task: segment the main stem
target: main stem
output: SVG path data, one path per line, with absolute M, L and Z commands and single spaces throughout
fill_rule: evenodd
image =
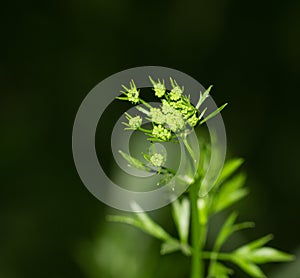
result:
M 193 278 L 203 278 L 204 272 L 201 253 L 201 234 L 199 214 L 198 207 L 197 203 L 198 199 L 199 186 L 197 182 L 190 185 L 189 193 L 191 205 L 191 227 L 192 233 L 191 237 L 192 249 L 191 275 L 190 277 Z

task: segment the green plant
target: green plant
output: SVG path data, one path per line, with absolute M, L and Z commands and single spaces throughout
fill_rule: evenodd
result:
M 153 107 L 140 97 L 140 93 L 132 80 L 129 88 L 124 86 L 123 96 L 118 99 L 130 101 L 134 104 L 143 104 L 144 108 L 138 105 L 137 109 L 144 114 L 146 118 L 151 124 L 151 130 L 143 127 L 143 117 L 126 114 L 128 122 L 124 123 L 126 130 L 142 131 L 150 142 L 171 142 L 178 143 L 179 138 L 183 142 L 190 160 L 190 165 L 187 169 L 184 178 L 175 176 L 175 170 L 165 166 L 166 157 L 164 153 L 156 150 L 155 146 L 147 153 L 143 154 L 144 162 L 120 150 L 120 153 L 130 166 L 147 171 L 155 173 L 161 177 L 158 186 L 165 185 L 174 186 L 172 179 L 181 178 L 189 185 L 186 193 L 178 199 L 172 203 L 172 214 L 178 234 L 178 239 L 172 236 L 150 218 L 145 212 L 135 213 L 135 215 L 112 215 L 107 217 L 109 221 L 125 223 L 135 226 L 154 237 L 162 241 L 161 250 L 162 255 L 173 252 L 180 251 L 186 256 L 191 257 L 191 278 L 211 277 L 224 278 L 230 277 L 233 272 L 225 263 L 229 262 L 235 264 L 252 277 L 266 277 L 258 265 L 270 262 L 292 261 L 293 256 L 265 245 L 272 239 L 272 235 L 268 235 L 239 247 L 234 250 L 227 252 L 222 251 L 222 247 L 231 235 L 240 230 L 254 227 L 254 222 L 247 222 L 237 223 L 238 213 L 234 211 L 229 214 L 221 227 L 211 250 L 206 250 L 207 244 L 207 232 L 210 225 L 210 219 L 215 215 L 225 210 L 243 198 L 248 194 L 248 190 L 245 186 L 245 175 L 237 171 L 244 161 L 238 158 L 232 159 L 226 162 L 218 178 L 208 193 L 201 197 L 199 193 L 203 185 L 204 176 L 209 166 L 210 146 L 206 143 L 201 143 L 202 158 L 197 164 L 196 156 L 188 141 L 189 135 L 192 129 L 201 125 L 213 117 L 224 108 L 225 104 L 209 115 L 205 116 L 206 108 L 202 108 L 205 101 L 209 96 L 211 86 L 201 95 L 196 106 L 192 105 L 188 96 L 184 95 L 184 88 L 179 86 L 176 81 L 171 78 L 172 91 L 167 91 L 164 83 L 159 80 L 156 82 L 150 77 L 155 95 L 161 102 L 161 108 Z M 197 167 L 195 174 L 191 175 L 191 169 Z M 208 262 L 205 267 L 204 261 Z

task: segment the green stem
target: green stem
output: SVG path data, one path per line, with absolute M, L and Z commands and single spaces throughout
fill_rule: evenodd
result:
M 208 270 L 209 277 L 212 276 L 212 274 L 211 276 L 214 267 L 217 261 L 217 260 L 219 253 L 219 247 L 215 244 L 211 253 L 211 254 Z
M 162 170 L 169 174 L 172 174 L 174 177 L 176 174 L 176 172 L 172 169 L 164 166 L 160 168 L 162 169 Z
M 187 140 L 186 136 L 184 136 L 183 139 L 184 144 L 190 155 L 192 159 L 192 166 L 195 167 L 196 160 L 194 151 L 193 150 L 190 146 Z
M 143 100 L 144 99 L 139 98 L 139 101 L 146 106 L 146 107 L 151 109 L 152 107 L 150 104 Z
M 190 192 L 191 212 L 191 221 L 192 237 L 191 242 L 192 240 L 192 252 L 191 273 L 191 278 L 203 278 L 204 272 L 202 259 L 201 254 L 201 234 L 199 217 L 198 206 L 197 206 L 199 187 L 197 182 L 190 185 L 190 189 L 189 194 Z
M 232 255 L 227 253 L 222 253 L 212 252 L 204 251 L 206 252 L 202 252 L 202 258 L 205 259 L 211 259 L 211 257 L 214 257 L 219 260 L 227 261 L 231 261 L 232 259 Z
M 141 127 L 139 127 L 138 130 L 144 132 L 144 133 L 148 133 L 151 134 L 152 132 L 152 130 L 145 129 Z

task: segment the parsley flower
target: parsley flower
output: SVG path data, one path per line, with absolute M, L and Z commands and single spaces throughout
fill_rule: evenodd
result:
M 164 156 L 163 155 L 159 153 L 157 153 L 153 154 L 150 158 L 150 162 L 153 166 L 157 167 L 161 167 L 164 164 L 165 160 Z
M 128 121 L 128 123 L 125 123 L 123 122 L 124 125 L 128 127 L 126 128 L 124 129 L 126 130 L 136 130 L 141 127 L 142 123 L 142 118 L 139 116 L 132 117 L 130 114 L 126 113 L 126 117 Z
M 126 87 L 123 85 L 121 86 L 125 89 L 125 93 L 124 91 L 121 91 L 122 93 L 126 95 L 126 97 L 119 97 L 119 99 L 127 100 L 133 102 L 131 103 L 135 104 L 139 102 L 139 90 L 137 90 L 137 88 L 133 80 L 130 83 L 130 89 Z
M 170 102 L 170 105 L 176 109 L 180 110 L 185 119 L 189 117 L 195 111 L 194 107 L 190 104 L 190 102 L 186 100 L 180 99 L 179 101 L 175 102 Z
M 158 127 L 156 124 L 154 127 L 152 132 L 152 136 L 159 139 L 164 141 L 168 141 L 171 137 L 171 132 L 167 129 L 163 127 L 163 126 L 159 124 Z
M 152 121 L 158 124 L 164 124 L 165 122 L 165 116 L 159 108 L 151 108 L 150 110 L 150 114 Z
M 171 131 L 176 132 L 177 132 L 183 129 L 185 125 L 185 122 L 180 112 L 176 110 L 172 113 L 167 114 L 166 119 L 166 123 Z
M 136 129 L 138 129 L 142 124 L 142 118 L 139 116 L 135 116 L 137 117 L 134 117 L 129 120 L 129 124 L 131 128 Z
M 199 118 L 195 115 L 197 114 L 193 114 L 193 116 L 188 119 L 187 118 L 187 123 L 188 121 L 189 125 L 193 127 L 196 126 L 199 120 Z
M 183 91 L 179 86 L 175 86 L 177 87 L 174 87 L 171 91 L 169 95 L 171 100 L 176 101 L 180 99 L 183 92 Z
M 169 104 L 167 100 L 162 100 L 162 111 L 164 114 L 173 113 L 174 113 L 174 111 L 175 109 Z
M 155 82 L 149 75 L 149 78 L 153 86 L 153 90 L 155 91 L 155 95 L 160 98 L 163 97 L 166 91 L 166 88 L 164 84 L 164 80 L 161 84 L 161 82 L 158 78 L 158 82 Z

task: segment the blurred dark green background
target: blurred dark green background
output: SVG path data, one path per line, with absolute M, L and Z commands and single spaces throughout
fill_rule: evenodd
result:
M 275 236 L 273 246 L 300 255 L 300 224 L 299 220 L 300 202 L 299 148 L 300 26 L 300 2 L 291 0 L 283 1 L 189 1 L 127 1 L 123 0 L 25 1 L 12 0 L 2 4 L 1 12 L 0 109 L 1 132 L 0 141 L 1 168 L 0 207 L 0 278 L 128 277 L 123 273 L 113 276 L 111 271 L 123 268 L 124 273 L 142 273 L 134 277 L 187 277 L 188 267 L 187 260 L 179 255 L 158 257 L 159 243 L 133 229 L 105 223 L 105 215 L 112 212 L 88 192 L 79 179 L 73 163 L 71 147 L 71 134 L 74 117 L 83 98 L 97 83 L 112 74 L 134 66 L 155 65 L 175 68 L 192 76 L 206 86 L 214 84 L 213 97 L 219 105 L 227 101 L 230 105 L 223 114 L 227 130 L 230 155 L 245 157 L 244 169 L 248 174 L 248 185 L 252 193 L 240 206 L 242 220 L 256 220 L 257 228 L 247 235 L 249 239 L 272 232 Z M 275 277 L 299 277 L 300 264 L 272 265 L 265 269 Z M 172 230 L 172 224 L 166 208 L 152 214 Z M 277 274 L 290 268 L 289 274 Z M 91 254 L 96 247 L 100 255 Z M 93 255 L 99 261 L 93 264 Z M 245 277 L 239 273 L 234 277 Z

